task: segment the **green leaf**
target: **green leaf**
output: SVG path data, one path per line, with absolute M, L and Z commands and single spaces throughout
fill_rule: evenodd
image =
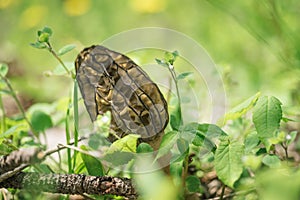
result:
M 225 118 L 224 123 L 229 120 L 234 120 L 241 117 L 242 116 L 247 112 L 255 105 L 259 98 L 261 94 L 260 91 L 253 96 L 249 98 L 237 106 L 227 113 L 225 114 Z
M 5 77 L 8 72 L 8 65 L 3 63 L 0 63 L 0 75 L 4 77 Z
M 50 37 L 49 33 L 47 33 L 43 32 L 38 38 L 38 42 L 42 43 L 47 42 L 49 42 L 49 37 Z
M 171 113 L 170 118 L 170 124 L 172 129 L 178 131 L 180 127 L 183 123 L 182 122 L 182 118 L 181 109 L 178 103 L 177 103 L 174 111 Z
M 164 67 L 169 67 L 169 66 L 165 61 L 155 58 L 155 59 L 157 63 L 158 64 Z
M 45 113 L 41 111 L 34 111 L 31 117 L 31 123 L 34 130 L 38 132 L 42 132 L 49 128 L 53 126 L 52 121 L 50 117 L 50 116 Z
M 297 131 L 293 131 L 289 133 L 286 137 L 287 145 L 290 145 L 294 140 L 295 142 L 296 137 L 298 133 Z
M 175 78 L 178 80 L 184 79 L 188 76 L 194 73 L 192 72 L 184 72 L 180 74 Z
M 234 184 L 239 178 L 242 173 L 243 169 L 242 157 L 243 155 L 243 145 L 238 141 L 232 141 L 227 137 L 222 137 L 221 142 L 218 147 L 215 154 L 215 168 L 218 178 L 226 185 L 232 188 L 234 188 Z
M 73 44 L 68 44 L 70 45 L 67 45 L 63 47 L 58 51 L 57 55 L 60 56 L 61 56 L 72 50 L 77 46 Z
M 81 157 L 86 168 L 89 174 L 89 175 L 96 176 L 101 176 L 105 175 L 103 166 L 101 162 L 93 156 L 82 153 L 80 153 Z M 85 150 L 88 148 L 84 147 L 82 147 L 80 148 Z
M 17 124 L 11 127 L 3 133 L 0 134 L 0 139 L 7 138 L 15 133 L 19 132 L 21 129 L 25 127 L 25 125 L 23 124 Z
M 174 146 L 177 140 L 178 136 L 178 132 L 176 131 L 171 131 L 167 133 L 163 136 L 162 141 L 160 145 L 158 153 L 156 157 L 156 159 L 157 159 L 169 152 Z
M 112 144 L 107 151 L 107 153 L 110 153 L 118 151 L 121 152 L 136 152 L 137 141 L 140 136 L 140 135 L 133 134 L 129 134 L 122 138 L 118 140 L 117 140 L 113 143 Z
M 271 168 L 277 168 L 281 166 L 281 162 L 277 155 L 267 155 L 263 157 L 262 161 L 263 163 Z
M 164 59 L 172 65 L 173 65 L 176 59 L 179 55 L 178 51 L 175 51 L 171 52 L 165 52 Z
M 187 153 L 189 149 L 189 142 L 186 140 L 182 138 L 178 138 L 180 139 L 177 139 L 177 148 L 178 148 L 180 153 L 183 154 Z
M 31 46 L 38 49 L 42 49 L 47 48 L 47 45 L 44 43 L 38 42 L 34 42 L 36 43 L 30 43 Z
M 253 122 L 257 131 L 259 137 L 267 148 L 267 151 L 269 151 L 272 144 L 270 143 L 269 139 L 271 139 L 278 130 L 280 125 L 280 121 L 282 118 L 282 114 L 281 103 L 277 98 L 264 96 L 257 101 L 257 103 L 254 108 L 253 115 Z
M 198 177 L 196 176 L 188 176 L 186 179 L 186 188 L 187 188 L 189 192 L 194 193 L 199 192 L 200 190 L 200 181 Z
M 255 148 L 257 148 L 260 141 L 256 132 L 251 132 L 253 133 L 248 134 L 245 139 L 244 143 L 245 147 L 245 152 L 249 152 Z
M 138 146 L 136 151 L 138 152 L 136 153 L 148 153 L 153 152 L 153 149 L 149 144 L 145 143 L 140 143 Z
M 51 36 L 53 32 L 51 28 L 46 26 L 46 27 L 43 28 L 42 33 L 46 33 L 50 35 L 48 36 Z
M 110 163 L 111 165 L 118 166 L 126 164 L 134 158 L 134 153 L 130 152 L 124 152 L 116 151 L 114 152 L 105 154 L 104 158 L 102 159 Z

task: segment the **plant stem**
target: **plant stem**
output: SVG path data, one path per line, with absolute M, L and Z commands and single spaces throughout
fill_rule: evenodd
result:
M 2 98 L 2 96 L 0 93 L 0 109 L 2 110 L 1 125 L 0 132 L 3 133 L 6 131 L 6 117 L 5 110 Z
M 68 69 L 61 59 L 60 58 L 53 49 L 50 43 L 50 42 L 45 43 L 48 45 L 48 49 L 49 51 L 58 61 L 66 71 L 67 73 L 71 75 L 72 79 L 76 78 L 75 77 L 75 75 L 72 71 L 68 70 Z
M 20 110 L 23 117 L 28 124 L 33 134 L 34 134 L 38 139 L 37 134 L 34 130 L 31 123 L 27 117 L 25 111 L 18 98 L 10 83 L 8 79 L 0 74 L 1 79 L 4 80 L 4 81 L 8 88 L 10 92 L 10 93 L 17 105 L 19 110 Z

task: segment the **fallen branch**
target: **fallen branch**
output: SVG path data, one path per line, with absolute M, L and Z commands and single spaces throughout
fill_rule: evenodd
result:
M 67 194 L 84 194 L 107 195 L 111 195 L 122 196 L 132 200 L 137 199 L 137 194 L 130 179 L 126 178 L 122 178 L 107 176 L 91 176 L 79 174 L 50 174 L 28 173 L 21 172 L 9 178 L 0 184 L 0 188 L 8 188 L 21 189 L 32 190 L 36 191 L 39 190 L 42 192 L 58 193 Z

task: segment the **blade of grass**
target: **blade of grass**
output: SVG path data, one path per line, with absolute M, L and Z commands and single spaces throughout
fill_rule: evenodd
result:
M 70 133 L 69 124 L 70 110 L 70 106 L 69 106 L 68 107 L 65 120 L 65 126 L 66 140 L 67 144 L 70 144 L 71 137 Z M 71 149 L 68 148 L 67 151 L 67 156 L 68 168 L 68 172 L 69 174 L 73 173 L 72 166 L 72 160 L 71 153 Z M 69 105 L 72 103 L 71 102 L 71 98 L 69 101 Z
M 77 147 L 78 147 L 78 137 L 79 139 L 78 130 L 79 125 L 78 108 L 78 84 L 76 80 L 77 79 L 74 79 L 74 83 L 73 100 L 73 104 L 74 120 L 74 146 Z M 76 165 L 76 163 L 77 151 L 74 151 L 73 166 L 73 170 Z

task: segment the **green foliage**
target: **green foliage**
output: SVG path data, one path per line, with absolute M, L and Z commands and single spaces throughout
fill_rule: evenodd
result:
M 67 97 L 48 104 L 35 103 L 25 112 L 17 97 L 16 92 L 7 78 L 8 68 L 7 64 L 0 64 L 0 101 L 1 119 L 0 150 L 3 155 L 13 150 L 27 146 L 48 146 L 41 140 L 42 136 L 50 136 L 47 132 L 50 127 L 59 128 L 64 127 L 67 152 L 59 152 L 59 160 L 55 162 L 43 162 L 27 170 L 49 173 L 84 173 L 97 176 L 110 175 L 127 176 L 133 179 L 143 199 L 173 199 L 184 198 L 188 195 L 202 193 L 201 186 L 207 173 L 215 171 L 218 179 L 223 185 L 233 189 L 235 198 L 248 199 L 252 196 L 264 199 L 295 199 L 299 198 L 300 179 L 298 165 L 289 154 L 291 146 L 297 143 L 298 132 L 287 124 L 292 123 L 297 123 L 296 115 L 286 114 L 285 108 L 275 96 L 261 96 L 262 92 L 258 92 L 231 110 L 223 116 L 224 122 L 223 127 L 213 124 L 194 122 L 184 122 L 182 111 L 182 101 L 180 93 L 182 80 L 186 79 L 193 72 L 183 72 L 177 75 L 177 59 L 180 55 L 177 51 L 165 53 L 163 59 L 155 59 L 158 64 L 168 69 L 176 90 L 175 106 L 170 113 L 170 125 L 166 129 L 159 148 L 156 153 L 148 143 L 138 143 L 140 135 L 130 134 L 110 144 L 104 139 L 108 136 L 110 116 L 103 116 L 98 118 L 94 125 L 93 130 L 88 129 L 89 139 L 86 146 L 78 147 L 81 133 L 81 119 L 80 106 L 82 102 L 79 96 L 77 84 L 74 78 L 74 65 L 61 61 L 61 56 L 65 55 L 76 47 L 72 45 L 66 45 L 57 52 L 52 48 L 51 39 L 53 31 L 46 27 L 37 32 L 37 41 L 31 45 L 38 49 L 46 49 L 56 58 L 60 65 L 47 75 L 64 75 L 69 74 L 74 85 L 72 93 Z M 11 97 L 18 106 L 21 114 L 16 116 L 6 116 L 2 102 L 3 95 Z M 158 161 L 170 156 L 170 176 L 166 177 L 159 169 Z M 96 150 L 98 157 L 92 154 L 92 150 Z M 280 153 L 277 148 L 282 148 L 284 153 Z M 284 196 L 280 190 L 289 193 Z M 195 172 L 189 171 L 193 167 Z
M 282 114 L 281 103 L 277 98 L 264 96 L 258 100 L 257 104 L 254 108 L 253 115 L 253 122 L 257 131 L 259 137 L 266 146 L 266 147 L 269 152 L 271 144 L 270 139 L 274 137 L 275 133 L 278 131 L 282 117 Z
M 216 172 L 220 180 L 225 184 L 233 188 L 234 188 L 234 183 L 238 180 L 241 175 L 243 170 L 243 166 L 242 159 L 244 147 L 243 146 L 240 142 L 232 140 L 228 137 L 223 137 L 222 139 L 221 137 L 221 142 L 218 147 L 215 154 L 215 166 Z

